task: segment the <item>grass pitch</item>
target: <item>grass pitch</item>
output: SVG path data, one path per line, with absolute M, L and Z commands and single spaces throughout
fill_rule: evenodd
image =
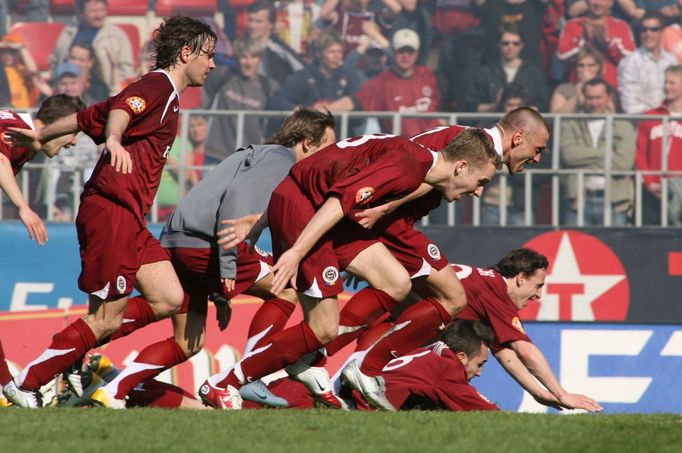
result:
M 561 415 L 501 413 L 404 412 L 400 413 L 367 413 L 324 410 L 247 410 L 239 412 L 138 409 L 119 411 L 91 408 L 29 410 L 11 408 L 0 410 L 0 452 L 30 451 L 35 452 L 57 451 L 64 452 L 83 451 L 118 452 L 159 451 L 165 452 L 214 451 L 237 452 L 432 452 L 530 452 L 678 452 L 682 450 L 682 416 L 669 414 Z

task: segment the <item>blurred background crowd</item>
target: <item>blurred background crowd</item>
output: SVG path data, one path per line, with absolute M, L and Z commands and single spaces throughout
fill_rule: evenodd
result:
M 38 106 L 43 98 L 57 92 L 80 96 L 89 105 L 107 98 L 150 69 L 153 59 L 149 38 L 162 16 L 179 13 L 205 18 L 219 34 L 216 65 L 205 86 L 188 90 L 182 97 L 182 108 L 188 111 L 159 190 L 154 220 L 163 220 L 180 198 L 208 169 L 244 144 L 260 143 L 278 129 L 282 117 L 261 112 L 287 112 L 300 105 L 313 106 L 344 116 L 342 135 L 388 132 L 411 136 L 433 126 L 449 123 L 453 112 L 460 124 L 491 127 L 502 112 L 527 104 L 546 114 L 554 130 L 550 151 L 534 175 L 510 178 L 498 176 L 481 201 L 457 205 L 457 223 L 518 225 L 531 224 L 605 225 L 682 225 L 682 123 L 677 121 L 682 113 L 682 0 L 86 0 L 1 0 L 0 11 L 0 107 L 23 111 Z M 22 183 L 38 208 L 51 220 L 71 221 L 78 202 L 77 194 L 99 155 L 96 144 L 82 138 L 77 148 L 68 149 L 48 164 L 38 163 Z M 452 224 L 453 208 L 444 208 L 442 221 Z M 2 218 L 12 218 L 10 206 L 3 204 Z

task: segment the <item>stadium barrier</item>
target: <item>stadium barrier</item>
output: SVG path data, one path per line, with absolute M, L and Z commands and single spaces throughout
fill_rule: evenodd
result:
M 671 190 L 669 178 L 662 178 L 662 195 L 659 206 L 660 217 L 656 223 L 643 218 L 644 175 L 665 175 L 671 177 L 682 177 L 682 172 L 667 169 L 667 159 L 662 159 L 664 165 L 660 171 L 616 171 L 612 169 L 611 152 L 605 152 L 603 170 L 561 168 L 560 130 L 565 119 L 605 119 L 605 149 L 610 150 L 613 145 L 613 121 L 622 119 L 634 121 L 660 119 L 664 128 L 675 125 L 677 117 L 644 115 L 612 115 L 598 117 L 582 114 L 545 114 L 552 130 L 547 150 L 540 164 L 527 167 L 524 173 L 511 180 L 507 174 L 500 173 L 500 189 L 494 204 L 498 206 L 499 218 L 495 225 L 512 225 L 507 209 L 509 202 L 507 189 L 515 182 L 523 181 L 523 204 L 515 208 L 522 213 L 521 225 L 532 226 L 538 224 L 556 226 L 565 225 L 566 203 L 562 179 L 572 175 L 577 177 L 578 195 L 575 201 L 577 213 L 576 227 L 585 226 L 586 179 L 592 176 L 604 176 L 608 182 L 612 177 L 628 177 L 632 180 L 635 196 L 630 222 L 634 227 L 650 223 L 664 227 L 668 226 L 668 195 Z M 46 218 L 51 221 L 72 221 L 78 206 L 81 188 L 92 170 L 94 162 L 82 163 L 75 155 L 67 164 L 55 165 L 54 161 L 27 164 L 19 176 L 21 188 L 38 210 L 42 209 Z M 281 119 L 291 112 L 253 111 L 183 110 L 177 148 L 177 165 L 166 169 L 168 180 L 172 180 L 174 193 L 171 202 L 157 198 L 149 218 L 152 223 L 161 222 L 188 189 L 191 174 L 203 175 L 213 167 L 202 165 L 188 165 L 186 157 L 191 151 L 189 140 L 189 119 L 191 115 L 203 115 L 211 118 L 228 117 L 235 121 L 236 130 L 235 143 L 244 144 L 244 125 L 247 118 L 256 117 L 264 121 Z M 490 127 L 500 118 L 500 114 L 460 113 L 405 114 L 397 112 L 341 112 L 336 114 L 339 123 L 337 134 L 339 138 L 366 133 L 382 132 L 379 120 L 386 119 L 391 121 L 390 129 L 382 131 L 400 134 L 402 118 L 439 118 L 450 124 L 463 124 Z M 441 209 L 423 220 L 423 224 L 480 225 L 482 202 L 478 199 L 455 203 L 444 203 Z M 611 221 L 610 184 L 605 184 L 603 195 L 603 226 L 611 226 Z M 1 198 L 2 202 L 0 212 L 0 218 L 17 218 L 7 199 Z M 666 155 L 670 151 L 669 134 L 662 136 L 662 152 Z M 60 173 L 73 175 L 59 185 L 55 179 Z M 70 151 L 78 154 L 81 145 Z M 60 206 L 60 211 L 44 206 Z M 63 204 L 69 207 L 64 214 Z M 83 147 L 95 146 L 90 142 Z

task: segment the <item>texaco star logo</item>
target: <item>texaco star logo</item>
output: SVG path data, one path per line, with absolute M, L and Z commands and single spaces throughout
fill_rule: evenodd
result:
M 520 312 L 522 319 L 530 319 L 554 321 L 618 321 L 625 320 L 628 311 L 630 296 L 628 280 L 623 266 L 616 254 L 605 244 L 591 235 L 574 231 L 559 231 L 539 235 L 523 246 L 534 249 L 548 257 L 550 266 L 540 302 L 532 302 Z

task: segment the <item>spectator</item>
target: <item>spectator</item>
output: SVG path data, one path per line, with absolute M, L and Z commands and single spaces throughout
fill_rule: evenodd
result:
M 649 11 L 642 17 L 639 27 L 641 46 L 634 52 L 624 58 L 618 65 L 619 88 L 621 105 L 625 113 L 640 113 L 660 105 L 663 100 L 664 71 L 668 67 L 677 63 L 675 56 L 661 49 L 661 41 L 663 25 L 663 17 L 659 12 Z
M 369 21 L 365 21 L 362 25 L 364 34 L 359 44 L 356 48 L 346 55 L 344 62 L 344 67 L 348 70 L 358 71 L 363 83 L 383 71 L 387 69 L 389 54 L 391 52 L 389 40 L 382 34 L 380 28 L 376 23 Z
M 48 85 L 41 79 L 36 63 L 25 45 L 22 37 L 14 32 L 4 36 L 0 44 L 0 60 L 4 69 L 4 75 L 6 80 L 9 97 L 7 106 L 19 109 L 28 108 L 35 106 L 41 93 L 50 94 Z
M 637 6 L 645 12 L 656 12 L 662 15 L 662 26 L 678 22 L 680 18 L 680 11 L 679 0 L 636 0 Z
M 414 113 L 438 112 L 440 97 L 434 73 L 427 67 L 416 65 L 420 43 L 417 33 L 409 29 L 400 29 L 392 36 L 392 45 L 395 56 L 393 65 L 367 82 L 354 96 L 355 106 L 367 111 L 385 111 L 400 112 L 407 115 Z M 400 134 L 410 137 L 439 124 L 438 120 L 431 118 L 404 118 L 401 123 Z M 392 120 L 382 120 L 382 129 L 386 132 L 393 131 Z
M 203 98 L 208 100 L 207 108 L 213 110 L 246 110 L 257 111 L 264 110 L 277 87 L 276 83 L 259 74 L 264 48 L 256 41 L 247 39 L 243 41 L 237 41 L 235 45 L 238 62 L 238 67 L 236 71 L 228 68 L 220 68 L 210 75 L 204 88 L 204 94 Z M 254 115 L 248 115 L 244 117 L 243 138 L 241 143 L 237 143 L 237 117 L 233 115 L 211 116 L 208 122 L 208 135 L 205 148 L 205 165 L 214 165 L 220 162 L 240 146 L 251 143 L 259 143 L 263 141 L 264 120 Z
M 65 94 L 79 98 L 85 93 L 85 83 L 79 67 L 71 63 L 61 63 L 54 71 L 51 83 L 54 94 Z
M 444 39 L 451 38 L 459 34 L 479 25 L 480 21 L 474 8 L 478 0 L 436 0 L 432 17 L 433 25 L 435 30 L 439 35 L 439 37 Z
M 96 64 L 92 47 L 86 43 L 74 43 L 69 50 L 67 62 L 77 66 L 80 70 L 84 85 L 85 90 L 81 98 L 86 105 L 91 105 L 104 100 L 109 97 L 109 88 L 103 81 L 96 76 L 93 67 Z
M 319 16 L 320 10 L 320 5 L 311 0 L 280 0 L 275 3 L 277 10 L 276 29 L 276 33 L 280 40 L 300 55 L 308 55 L 309 46 L 316 36 L 317 29 L 314 25 Z
M 336 32 L 329 30 L 322 32 L 314 42 L 316 56 L 310 66 L 290 76 L 285 84 L 272 98 L 269 105 L 274 110 L 291 110 L 297 106 L 312 106 L 317 109 L 326 109 L 332 112 L 349 111 L 353 110 L 354 104 L 350 96 L 361 88 L 361 80 L 356 70 L 350 70 L 343 66 L 343 42 L 341 38 Z
M 660 171 L 662 167 L 663 156 L 667 154 L 667 169 L 673 171 L 682 171 L 682 121 L 673 120 L 668 122 L 668 128 L 664 132 L 663 125 L 659 119 L 649 121 L 641 121 L 638 128 L 636 168 L 641 171 Z M 664 91 L 664 102 L 660 107 L 647 111 L 648 115 L 659 115 L 682 116 L 682 64 L 669 67 L 665 72 Z M 660 175 L 645 174 L 642 207 L 643 223 L 661 225 L 661 213 L 660 206 L 662 194 L 662 187 Z M 682 176 L 678 175 L 668 178 L 668 224 L 677 226 L 682 225 Z M 663 146 L 663 139 L 666 135 L 668 149 L 664 153 Z
M 368 21 L 376 23 L 382 27 L 381 33 L 388 36 L 393 24 L 389 23 L 395 15 L 399 14 L 402 8 L 398 1 L 384 0 L 325 0 L 320 11 L 320 19 L 322 23 L 336 30 L 345 44 L 344 53 L 347 54 L 354 50 L 361 42 L 365 33 L 362 24 Z
M 204 147 L 207 136 L 209 122 L 207 117 L 203 115 L 193 115 L 189 117 L 188 134 L 188 141 L 184 145 L 184 159 L 182 160 L 180 149 L 181 141 L 179 136 L 172 145 L 167 163 L 162 174 L 157 197 L 159 221 L 165 221 L 186 191 L 198 183 L 201 178 L 201 171 L 196 167 L 201 167 L 205 164 L 204 157 Z M 184 180 L 185 190 L 180 189 Z M 184 160 L 184 168 L 179 164 Z
M 37 190 L 38 196 L 38 201 L 51 215 L 51 220 L 59 222 L 68 222 L 73 221 L 76 208 L 74 204 L 74 194 L 79 192 L 83 184 L 90 176 L 99 157 L 100 149 L 88 135 L 80 133 L 77 145 L 64 150 L 57 156 L 49 162 L 49 166 L 42 168 L 40 180 Z M 85 93 L 85 81 L 79 66 L 71 63 L 62 63 L 55 69 L 51 83 L 53 94 L 62 94 L 82 98 Z
M 584 101 L 582 90 L 584 83 L 595 78 L 602 77 L 603 61 L 602 56 L 591 47 L 585 47 L 578 52 L 575 59 L 575 66 L 576 82 L 564 82 L 556 87 L 551 97 L 549 110 L 553 113 L 575 113 L 579 111 L 584 111 Z
M 476 0 L 479 6 L 477 12 L 484 30 L 486 46 L 486 62 L 496 62 L 499 58 L 499 49 L 496 45 L 498 41 L 500 31 L 503 27 L 516 26 L 525 45 L 520 57 L 525 61 L 541 66 L 543 62 L 540 46 L 542 39 L 542 20 L 546 6 L 544 1 L 534 0 Z
M 125 80 L 133 76 L 135 71 L 132 55 L 132 48 L 126 33 L 120 28 L 106 21 L 107 13 L 107 0 L 77 0 L 78 22 L 76 26 L 67 26 L 60 35 L 50 58 L 50 63 L 52 68 L 67 60 L 69 50 L 72 44 L 84 42 L 91 45 L 94 50 L 96 65 L 96 75 L 107 84 L 111 93 L 117 93 L 122 87 Z
M 682 15 L 677 23 L 669 25 L 663 30 L 662 39 L 662 48 L 676 56 L 678 63 L 682 64 Z
M 525 61 L 520 57 L 524 44 L 516 27 L 504 27 L 498 37 L 498 47 L 500 51 L 500 59 L 485 65 L 479 69 L 473 80 L 467 104 L 470 110 L 481 112 L 491 112 L 495 110 L 499 103 L 502 91 L 506 85 L 512 82 L 524 87 L 529 96 L 528 103 L 540 110 L 545 110 L 547 102 L 547 84 L 546 77 L 541 67 L 530 62 Z
M 585 174 L 584 179 L 584 187 L 579 187 L 577 175 L 564 176 L 562 180 L 568 204 L 565 214 L 564 224 L 576 226 L 578 217 L 577 206 L 578 191 L 584 190 L 584 225 L 602 225 L 604 218 L 605 185 L 609 184 L 611 208 L 611 225 L 619 226 L 628 225 L 633 206 L 634 196 L 632 175 L 611 175 L 609 180 L 601 174 Z M 605 167 L 605 148 L 606 142 L 604 117 L 592 119 L 568 119 L 563 121 L 560 138 L 562 168 L 603 171 Z M 635 132 L 630 120 L 614 120 L 613 125 L 611 158 L 611 169 L 615 172 L 633 170 L 635 155 Z M 587 113 L 600 117 L 614 113 L 611 109 L 613 88 L 603 79 L 597 78 L 584 83 L 582 88 Z
M 304 65 L 300 56 L 275 35 L 276 9 L 272 2 L 265 0 L 258 0 L 248 7 L 249 18 L 247 37 L 263 47 L 263 51 L 258 73 L 274 81 L 280 86 L 284 84 L 288 76 L 299 70 L 303 69 Z
M 502 193 L 500 173 L 499 171 L 492 181 L 487 185 L 482 198 L 481 211 L 481 225 L 503 225 L 501 221 L 501 209 L 506 209 L 506 221 L 504 225 L 524 225 L 525 202 L 524 197 L 525 182 L 523 178 L 506 178 L 506 190 Z M 500 97 L 500 101 L 495 111 L 506 113 L 527 104 L 527 92 L 525 88 L 515 83 L 510 83 L 503 90 Z
M 613 16 L 627 22 L 636 21 L 643 16 L 645 10 L 637 5 L 639 3 L 647 0 L 614 0 L 616 1 L 611 0 L 613 11 Z M 586 15 L 589 9 L 589 0 L 565 0 L 566 14 L 568 18 L 574 18 Z M 666 2 L 671 0 L 662 0 Z
M 602 55 L 604 62 L 604 78 L 612 87 L 617 87 L 617 66 L 621 59 L 633 51 L 635 47 L 631 29 L 627 23 L 610 15 L 611 8 L 614 0 L 587 0 L 588 9 L 586 16 L 572 19 L 567 22 L 561 34 L 557 54 L 560 59 L 566 61 L 573 57 L 583 48 L 589 45 Z M 575 73 L 570 73 L 570 80 L 575 80 Z

